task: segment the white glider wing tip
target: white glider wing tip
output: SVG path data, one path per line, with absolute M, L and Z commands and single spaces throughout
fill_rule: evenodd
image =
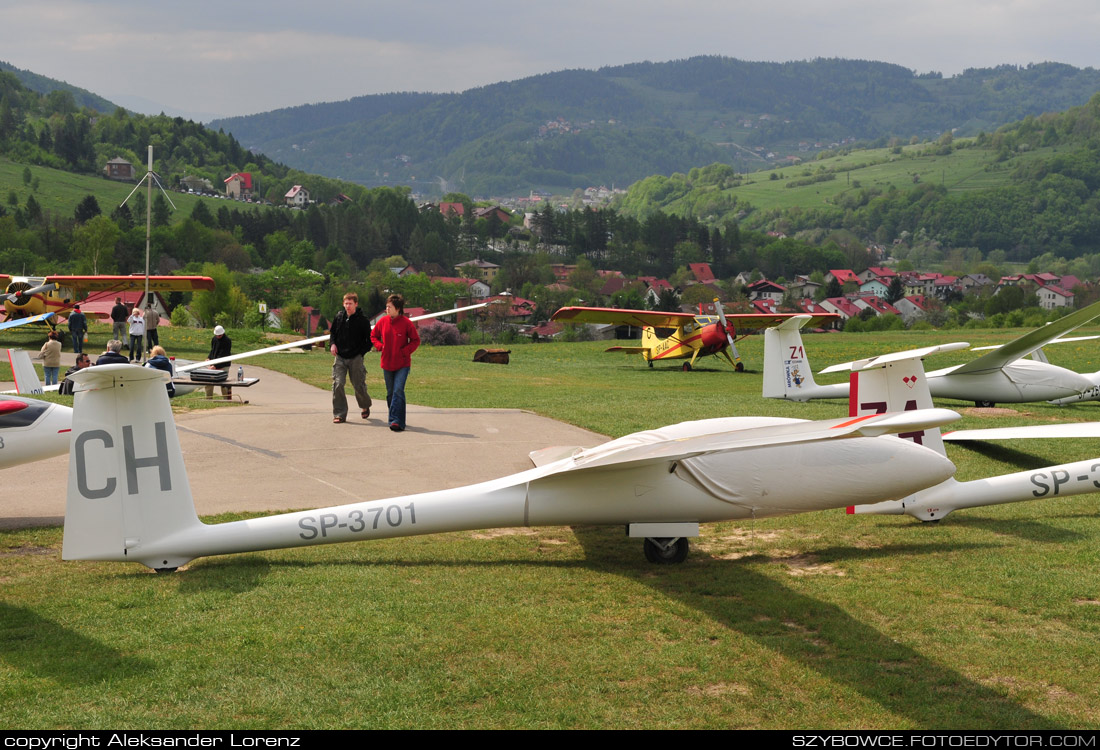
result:
M 800 314 L 784 320 L 773 328 L 785 331 L 798 330 L 805 326 L 811 320 L 813 316 L 806 314 Z
M 1075 438 L 1100 438 L 1100 422 L 1085 422 L 1083 423 L 1066 423 L 998 428 L 963 430 L 944 433 L 942 437 L 947 441 L 1022 439 Z
M 836 372 L 865 370 L 896 362 L 912 359 L 923 358 L 935 353 L 954 351 L 969 347 L 969 343 L 963 342 L 952 343 L 890 353 L 851 362 L 833 365 L 819 371 L 820 374 Z
M 864 436 L 871 437 L 887 434 L 896 434 L 906 432 L 916 432 L 934 428 L 957 421 L 962 416 L 952 410 L 940 408 L 931 408 L 872 416 L 857 427 L 856 432 Z
M 70 376 L 75 384 L 75 390 L 83 391 L 109 388 L 127 382 L 137 382 L 149 380 L 158 380 L 166 383 L 171 377 L 168 373 L 158 369 L 129 364 L 107 364 L 92 366 L 79 371 Z

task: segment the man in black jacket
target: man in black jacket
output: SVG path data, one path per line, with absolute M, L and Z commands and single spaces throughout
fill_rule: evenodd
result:
M 334 358 L 332 380 L 333 423 L 346 422 L 348 406 L 345 390 L 346 378 L 350 375 L 356 399 L 363 419 L 369 418 L 372 401 L 366 386 L 366 371 L 362 356 L 371 349 L 370 324 L 359 308 L 357 294 L 347 292 L 343 299 L 343 309 L 334 318 L 330 331 L 330 351 Z
M 216 325 L 214 329 L 214 335 L 211 341 L 211 348 L 207 360 L 221 359 L 230 355 L 232 346 L 231 339 L 226 335 L 225 330 L 221 325 Z M 231 399 L 231 387 L 223 385 L 221 391 L 223 398 L 227 400 Z M 228 370 L 231 365 L 230 361 L 210 366 L 211 369 Z M 205 390 L 208 399 L 213 397 L 213 385 L 206 385 Z

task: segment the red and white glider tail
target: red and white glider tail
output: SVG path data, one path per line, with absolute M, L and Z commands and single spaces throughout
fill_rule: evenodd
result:
M 953 478 L 902 499 L 847 507 L 848 514 L 905 514 L 926 522 L 939 521 L 954 510 L 1096 492 L 1100 489 L 1100 459 L 1093 459 L 960 483 Z M 921 359 L 932 352 L 963 347 L 957 343 L 897 353 L 851 363 L 850 416 L 931 408 L 932 402 Z M 997 439 L 1100 436 L 1100 424 L 1046 425 L 961 431 L 957 439 Z M 952 433 L 942 437 L 938 426 L 898 434 L 945 455 L 944 440 L 956 439 Z
M 31 360 L 29 353 L 24 350 L 16 349 L 8 349 L 7 352 L 17 393 L 21 395 L 38 395 L 43 393 L 43 387 Z

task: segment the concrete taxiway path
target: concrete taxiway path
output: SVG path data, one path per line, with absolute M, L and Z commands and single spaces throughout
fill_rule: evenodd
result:
M 407 430 L 397 434 L 388 430 L 384 389 L 376 370 L 369 371 L 368 386 L 375 403 L 369 420 L 361 420 L 353 395 L 349 395 L 350 417 L 344 424 L 332 424 L 330 392 L 306 385 L 283 374 L 248 366 L 248 376 L 261 378 L 259 384 L 238 392 L 251 403 L 176 414 L 177 427 L 197 511 L 201 515 L 225 512 L 305 509 L 455 487 L 495 478 L 531 468 L 528 452 L 554 445 L 593 446 L 608 438 L 521 410 L 441 409 L 409 405 Z M 68 455 L 0 471 L 0 529 L 63 524 L 67 483 Z M 410 380 L 409 397 L 416 399 L 415 367 Z

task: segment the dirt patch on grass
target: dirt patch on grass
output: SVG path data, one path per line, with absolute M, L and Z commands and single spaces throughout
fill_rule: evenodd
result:
M 832 575 L 842 577 L 848 575 L 845 571 L 831 564 L 818 562 L 814 556 L 806 554 L 794 554 L 789 556 L 773 557 L 775 561 L 787 565 L 789 574 L 796 577 L 814 575 Z
M 47 547 L 31 546 L 25 545 L 23 546 L 0 550 L 0 557 L 30 556 L 39 555 L 50 555 L 56 553 L 53 548 Z
M 536 529 L 521 527 L 516 528 L 511 528 L 495 529 L 482 532 L 475 532 L 470 534 L 472 538 L 481 540 L 492 539 L 507 536 L 515 535 L 534 536 L 539 533 Z
M 732 683 L 716 683 L 703 686 L 690 686 L 686 690 L 689 694 L 710 697 L 716 697 L 724 695 L 749 695 L 751 691 L 746 686 Z
M 1100 606 L 1100 600 L 1094 599 L 1083 599 L 1079 598 L 1073 600 L 1075 604 L 1082 605 Z

